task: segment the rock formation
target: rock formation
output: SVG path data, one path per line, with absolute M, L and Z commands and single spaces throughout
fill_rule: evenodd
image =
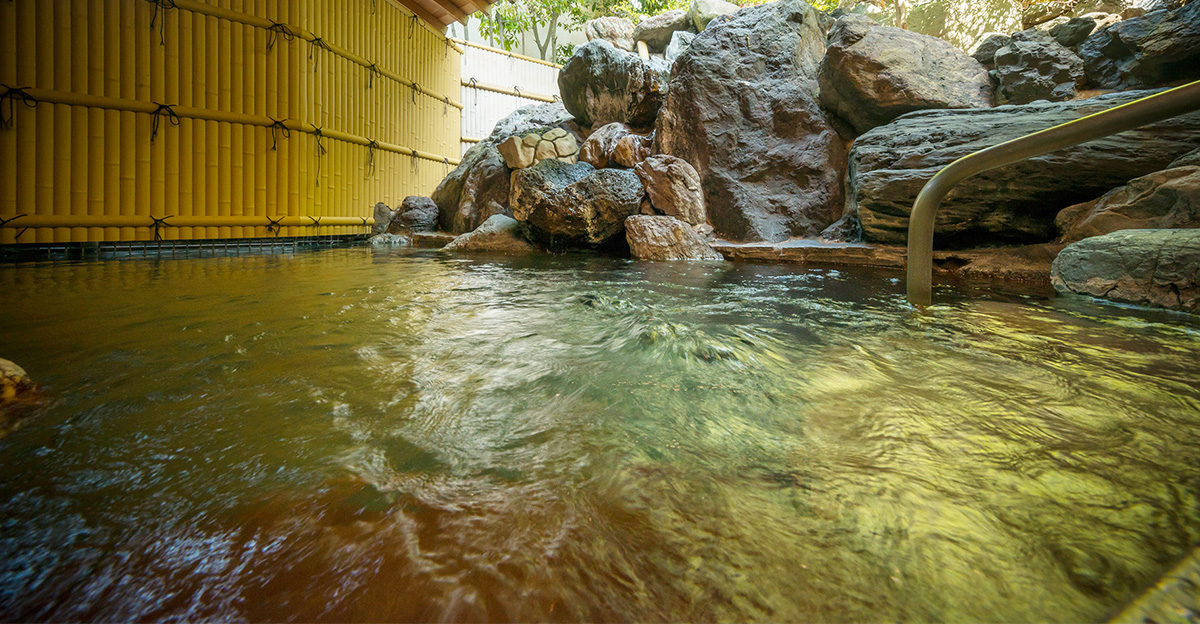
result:
M 398 234 L 406 232 L 421 231 L 427 231 L 435 229 L 438 221 L 439 213 L 438 207 L 431 198 L 420 196 L 408 196 L 403 201 L 400 207 L 385 230 L 389 233 Z
M 1089 84 L 1098 88 L 1121 89 L 1147 87 L 1200 78 L 1200 2 L 1193 2 L 1178 9 L 1152 11 L 1142 16 L 1122 21 L 1094 33 L 1079 45 L 1078 51 L 1083 60 Z
M 553 247 L 568 245 L 597 245 L 607 241 L 622 231 L 625 218 L 638 213 L 645 191 L 637 175 L 633 171 L 618 169 L 597 169 L 586 163 L 568 164 L 555 160 L 545 160 L 530 168 L 513 172 L 510 202 L 514 218 L 526 227 L 531 236 Z
M 632 38 L 636 41 L 645 41 L 649 48 L 654 51 L 663 51 L 671 42 L 675 32 L 682 31 L 689 31 L 692 27 L 692 21 L 687 9 L 677 9 L 662 13 L 662 14 L 644 19 L 635 27 Z
M 1090 238 L 1069 245 L 1061 251 L 1052 264 L 1051 278 L 1056 290 L 1101 297 L 1116 301 L 1157 306 L 1200 314 L 1200 229 L 1158 230 L 1124 230 Z
M 723 260 L 723 256 L 711 247 L 691 225 L 669 216 L 655 216 L 635 215 L 627 218 L 625 222 L 626 238 L 632 257 L 643 260 L 666 261 L 678 261 L 693 260 L 716 261 Z
M 1200 166 L 1186 166 L 1161 171 L 1137 178 L 1093 201 L 1066 208 L 1056 217 L 1056 224 L 1062 233 L 1062 242 L 1070 242 L 1126 229 L 1200 228 Z
M 699 175 L 691 165 L 679 158 L 667 155 L 656 155 L 648 158 L 635 167 L 635 171 L 645 187 L 652 206 L 661 213 L 681 220 L 692 225 L 700 225 L 708 223 Z
M 667 92 L 670 67 L 663 61 L 643 59 L 636 55 L 619 50 L 606 41 L 595 40 L 577 49 L 561 70 L 558 81 L 564 106 L 581 125 L 596 126 L 616 122 L 642 127 L 652 125 Z
M 599 40 L 607 41 L 618 49 L 630 52 L 634 51 L 634 24 L 629 20 L 624 18 L 607 16 L 586 21 L 584 25 L 584 32 L 589 42 Z
M 472 231 L 459 236 L 441 249 L 447 252 L 482 252 L 505 253 L 530 253 L 538 250 L 523 237 L 519 223 L 510 217 L 503 215 L 493 215 L 477 228 Z

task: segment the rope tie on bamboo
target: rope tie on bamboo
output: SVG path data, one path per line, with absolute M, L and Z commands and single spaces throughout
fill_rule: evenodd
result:
M 516 97 L 521 98 L 523 97 L 520 90 L 518 86 L 514 85 L 513 89 L 516 94 Z
M 320 186 L 321 157 L 327 152 L 321 141 L 323 135 L 321 127 L 315 126 L 312 133 L 316 141 L 317 166 L 316 171 L 316 178 L 314 181 L 314 186 Z
M 443 96 L 444 107 L 443 108 L 443 115 L 449 114 L 448 113 L 448 109 L 450 104 L 450 100 L 448 96 Z
M 332 51 L 329 45 L 320 37 L 314 37 L 310 42 L 311 46 L 308 58 L 313 61 L 314 68 L 314 72 L 316 72 L 319 58 L 314 55 L 318 47 L 327 51 Z
M 478 106 L 479 98 L 479 89 L 476 77 L 471 77 L 469 81 L 472 89 L 475 96 L 475 102 Z
M 448 175 L 451 165 L 447 157 L 443 157 L 442 160 L 444 164 L 444 175 Z
M 268 222 L 267 231 L 272 233 L 276 236 L 278 236 L 281 230 L 281 222 L 284 218 L 283 216 L 273 219 L 267 215 Z
M 157 107 L 152 114 L 153 120 L 152 127 L 151 142 L 153 142 L 158 134 L 160 123 L 160 119 L 165 116 L 170 124 L 178 127 L 181 123 L 180 117 L 174 112 L 171 105 L 156 103 Z
M 378 141 L 373 140 L 369 140 L 366 146 L 368 150 L 367 163 L 367 178 L 371 177 L 376 173 L 375 156 L 375 152 L 379 147 Z
M 368 89 L 372 88 L 374 79 L 376 75 L 382 75 L 382 72 L 376 63 L 372 62 L 367 68 L 368 72 Z
M 411 19 L 410 24 L 409 39 L 411 39 L 416 30 L 418 26 L 418 18 L 416 14 L 410 16 Z
M 18 231 L 14 237 L 14 242 L 19 241 L 20 237 L 27 231 L 31 228 L 25 227 Z
M 555 93 L 552 97 L 553 101 L 557 102 L 561 102 L 562 100 L 561 96 Z
M 272 22 L 272 26 L 267 28 L 268 34 L 266 50 L 271 52 L 280 37 L 289 42 L 294 40 L 297 36 L 295 32 L 287 24 L 279 22 Z
M 35 108 L 39 101 L 26 91 L 31 87 L 10 87 L 6 85 L 0 85 L 0 87 L 4 87 L 4 91 L 0 96 L 0 129 L 7 129 L 13 127 L 15 119 L 16 102 L 19 98 L 23 104 L 29 108 Z M 8 110 L 7 115 L 4 114 L 3 105 L 4 100 L 8 100 Z
M 279 135 L 286 139 L 290 138 L 290 129 L 285 125 L 284 120 L 278 120 L 273 118 L 269 118 L 273 121 L 270 127 L 272 138 L 272 151 L 277 151 L 277 146 Z
M 419 83 L 414 82 L 410 85 L 412 89 L 412 100 L 415 105 L 417 101 L 416 98 L 417 93 L 420 91 Z
M 22 213 L 7 219 L 0 217 L 0 227 L 5 227 L 9 223 L 10 223 L 28 215 L 26 213 Z
M 320 221 L 321 217 L 315 217 L 310 215 L 306 217 L 312 221 L 312 226 L 316 227 L 320 227 Z
M 153 30 L 161 12 L 162 16 L 162 21 L 157 23 L 160 33 L 160 45 L 165 45 L 165 23 L 166 11 L 178 8 L 176 4 L 175 0 L 148 0 L 154 7 L 150 27 Z
M 156 218 L 151 215 L 150 217 L 153 221 L 152 225 L 154 232 L 154 241 L 162 241 L 160 227 L 170 226 L 171 224 L 167 223 L 167 219 L 173 218 L 173 215 L 168 215 L 161 218 Z

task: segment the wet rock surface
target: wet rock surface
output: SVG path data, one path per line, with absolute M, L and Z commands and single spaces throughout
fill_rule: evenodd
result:
M 1157 306 L 1200 314 L 1200 229 L 1157 229 L 1153 230 L 1125 230 L 1085 239 L 1067 246 L 1053 262 L 1051 278 L 1056 290 L 1094 296 L 1121 302 Z
M 585 162 L 571 165 L 554 160 L 546 160 L 530 168 L 513 172 L 511 203 L 514 218 L 525 226 L 532 237 L 553 247 L 575 245 L 592 246 L 607 242 L 622 231 L 625 218 L 638 213 L 646 191 L 635 172 L 619 169 L 596 169 Z
M 578 48 L 561 70 L 558 81 L 564 105 L 580 124 L 591 126 L 619 122 L 641 127 L 652 125 L 667 93 L 670 66 L 663 61 L 642 59 L 638 55 L 619 50 L 606 41 L 596 40 Z
M 379 234 L 387 231 L 390 223 L 395 213 L 385 202 L 378 202 L 373 209 L 374 224 L 372 226 L 372 234 Z
M 1056 224 L 1063 232 L 1062 241 L 1070 242 L 1126 229 L 1200 228 L 1200 166 L 1186 166 L 1161 171 L 1137 178 L 1094 201 L 1066 208 L 1056 217 Z
M 33 383 L 24 369 L 12 361 L 0 358 L 0 407 L 13 400 L 19 395 L 33 389 Z
M 439 215 L 439 211 L 436 204 L 431 198 L 422 196 L 408 196 L 403 201 L 400 207 L 387 228 L 387 232 L 397 234 L 408 231 L 428 231 L 436 228 Z
M 819 73 L 820 103 L 860 133 L 888 122 L 905 113 L 927 109 L 990 107 L 993 103 L 992 86 L 985 68 L 977 61 L 944 40 L 897 28 L 880 25 L 866 16 L 851 14 L 838 20 L 829 33 L 828 48 Z
M 719 234 L 731 240 L 780 240 L 799 235 L 815 235 L 841 215 L 843 174 L 846 160 L 843 141 L 827 121 L 816 100 L 818 67 L 824 54 L 825 36 L 817 10 L 798 0 L 781 0 L 742 10 L 701 32 L 687 51 L 675 62 L 670 91 L 657 123 L 657 152 L 677 156 L 694 166 L 701 178 L 709 219 Z
M 625 224 L 626 238 L 632 257 L 643 260 L 664 261 L 720 261 L 725 258 L 718 252 L 689 224 L 669 216 L 655 216 L 635 215 L 627 218 Z
M 1170 162 L 1194 149 L 1200 140 L 1200 114 L 1191 114 L 1062 150 L 972 176 L 959 184 L 940 206 L 936 227 L 935 246 L 964 247 L 986 244 L 1046 242 L 1058 235 L 1053 221 L 1060 210 L 1074 204 L 1092 200 L 1133 179 L 1165 168 Z M 849 211 L 858 215 L 866 241 L 899 244 L 907 240 L 908 215 L 919 190 L 941 168 L 966 154 L 1146 96 L 1149 92 L 1123 92 L 1068 102 L 1005 106 L 987 110 L 931 111 L 912 113 L 859 137 L 851 153 Z
M 1200 78 L 1200 2 L 1193 2 L 1175 10 L 1159 10 L 1114 24 L 1096 32 L 1079 45 L 1078 52 L 1084 63 L 1089 84 L 1095 87 L 1116 89 L 1141 88 Z
M 652 206 L 663 214 L 673 217 L 692 225 L 701 225 L 707 223 L 707 218 L 699 174 L 695 170 L 690 164 L 679 158 L 666 155 L 657 155 L 648 158 L 637 165 L 635 172 L 644 184 Z
M 452 252 L 532 253 L 538 249 L 525 239 L 519 223 L 512 218 L 504 215 L 493 215 L 473 231 L 459 236 L 442 248 L 443 251 Z

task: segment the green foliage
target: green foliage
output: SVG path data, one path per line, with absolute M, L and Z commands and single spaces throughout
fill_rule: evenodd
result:
M 560 64 L 565 64 L 568 59 L 574 54 L 575 48 L 575 44 L 569 44 L 557 46 L 555 56 L 554 62 Z

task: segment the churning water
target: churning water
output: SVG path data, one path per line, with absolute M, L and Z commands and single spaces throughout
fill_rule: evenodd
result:
M 281 256 L 0 266 L 0 356 L 15 360 L 42 384 L 42 405 L 21 408 L 0 447 L 0 620 L 526 620 L 1085 621 L 1110 616 L 1200 541 L 1200 324 L 1195 317 L 1021 294 L 991 295 L 944 287 L 930 315 L 911 313 L 896 274 L 742 265 L 674 265 L 567 256 L 513 260 L 444 258 L 432 254 L 356 248 Z

